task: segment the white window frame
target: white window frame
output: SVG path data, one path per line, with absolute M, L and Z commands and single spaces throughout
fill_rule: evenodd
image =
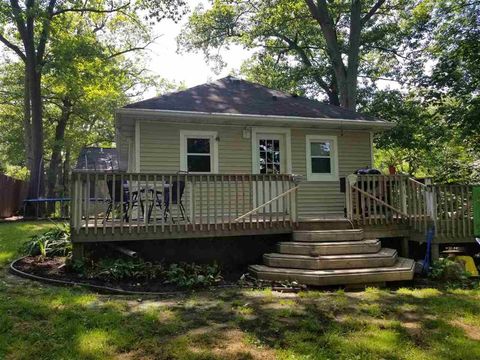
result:
M 337 136 L 329 135 L 306 135 L 306 158 L 307 180 L 310 181 L 339 181 L 338 168 L 338 141 Z M 311 158 L 311 142 L 320 142 L 322 141 L 330 141 L 332 145 L 330 156 L 331 162 L 331 172 L 322 174 L 318 173 L 312 173 Z
M 218 135 L 216 131 L 207 131 L 185 130 L 180 130 L 180 171 L 188 171 L 187 154 L 187 139 L 193 138 L 194 139 L 210 139 L 210 172 L 191 172 L 189 173 L 202 174 L 214 174 L 218 173 L 218 140 L 217 142 Z

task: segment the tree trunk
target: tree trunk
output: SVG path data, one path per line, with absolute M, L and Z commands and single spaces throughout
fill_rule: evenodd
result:
M 344 106 L 349 109 L 354 110 L 356 109 L 357 91 L 358 86 L 357 83 L 359 63 L 359 59 L 361 35 L 362 24 L 361 23 L 361 0 L 353 0 L 351 5 L 350 28 L 349 37 L 348 60 L 346 83 L 346 93 L 341 95 L 344 101 Z
M 24 119 L 23 117 L 24 125 L 24 133 L 25 155 L 25 164 L 30 173 L 32 172 L 33 160 L 32 148 L 31 119 L 31 111 L 29 91 L 28 77 L 25 70 L 24 83 Z
M 52 155 L 50 161 L 48 170 L 47 183 L 48 190 L 47 192 L 49 197 L 55 197 L 55 191 L 57 186 L 60 182 L 60 178 L 61 170 L 62 159 L 61 152 L 64 148 L 65 131 L 71 112 L 71 103 L 67 100 L 63 100 L 63 103 L 60 117 L 58 120 L 55 130 L 55 134 L 54 141 L 52 149 Z
M 27 73 L 31 106 L 31 114 L 32 122 L 31 131 L 32 139 L 31 143 L 32 147 L 32 158 L 33 160 L 28 192 L 28 198 L 36 198 L 43 197 L 45 189 L 44 180 L 43 142 L 42 102 L 41 99 L 41 76 L 37 69 L 37 65 L 35 59 L 34 50 L 32 56 L 28 56 L 31 54 L 27 54 Z

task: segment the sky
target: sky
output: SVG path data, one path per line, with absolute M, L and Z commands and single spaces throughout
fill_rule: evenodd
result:
M 156 74 L 168 80 L 176 81 L 176 83 L 184 82 L 187 87 L 190 87 L 223 77 L 227 75 L 233 70 L 238 70 L 244 60 L 248 59 L 251 53 L 239 46 L 231 46 L 229 50 L 223 49 L 221 54 L 227 66 L 217 75 L 206 62 L 203 53 L 188 53 L 178 54 L 176 38 L 179 34 L 183 25 L 188 21 L 188 14 L 177 24 L 170 20 L 163 20 L 154 27 L 154 33 L 161 36 L 149 48 L 150 57 L 151 59 L 148 68 Z M 206 8 L 208 7 L 208 2 L 204 0 L 188 0 L 187 3 L 191 11 L 201 4 Z

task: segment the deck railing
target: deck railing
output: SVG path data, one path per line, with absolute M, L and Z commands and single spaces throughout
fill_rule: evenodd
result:
M 473 236 L 472 187 L 467 185 L 430 185 L 428 179 L 425 184 L 405 175 L 356 175 L 347 177 L 346 196 L 347 217 L 358 225 L 397 224 L 409 224 L 411 228 L 419 232 L 425 232 L 430 225 L 434 225 L 437 236 L 457 238 L 462 237 L 466 238 Z
M 458 238 L 473 237 L 473 204 L 472 193 L 473 187 L 468 185 L 435 185 L 430 187 L 431 195 L 431 204 L 433 220 L 435 224 L 436 232 L 439 236 Z
M 72 202 L 71 227 L 74 232 L 94 233 L 135 232 L 183 232 L 254 229 L 265 229 L 275 227 L 293 227 L 297 220 L 297 211 L 296 196 L 298 188 L 293 175 L 281 174 L 196 174 L 178 173 L 174 174 L 77 171 L 72 174 Z

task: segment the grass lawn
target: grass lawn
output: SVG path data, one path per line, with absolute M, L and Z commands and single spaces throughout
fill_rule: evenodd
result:
M 81 289 L 55 287 L 16 278 L 6 271 L 9 261 L 15 257 L 22 242 L 30 235 L 48 227 L 49 223 L 23 222 L 19 223 L 0 224 L 0 346 L 0 359 L 447 359 L 480 359 L 480 290 L 401 289 L 396 291 L 371 289 L 363 292 L 305 292 L 297 295 L 235 289 L 196 293 L 184 296 L 156 297 L 127 297 L 100 295 Z

